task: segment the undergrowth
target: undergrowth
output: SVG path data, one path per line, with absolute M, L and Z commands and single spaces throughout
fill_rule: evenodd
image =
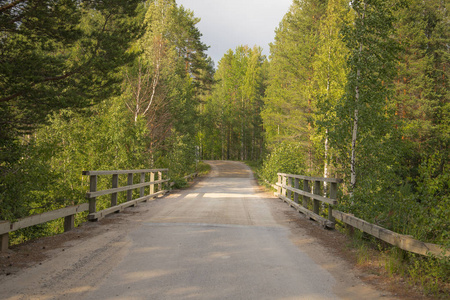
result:
M 347 230 L 340 227 L 340 230 L 349 234 L 351 238 L 351 242 L 348 246 L 356 250 L 356 256 L 357 264 L 361 266 L 371 265 L 377 267 L 386 276 L 390 278 L 403 278 L 411 288 L 416 288 L 426 296 L 432 299 L 450 299 L 450 259 L 443 257 L 428 257 L 408 252 L 388 244 L 364 233 L 357 229 Z

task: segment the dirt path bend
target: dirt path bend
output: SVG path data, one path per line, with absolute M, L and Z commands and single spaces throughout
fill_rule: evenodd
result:
M 256 188 L 250 169 L 242 163 L 225 161 L 207 161 L 212 167 L 211 174 L 189 189 L 175 192 L 166 197 L 129 209 L 124 213 L 111 216 L 98 223 L 88 223 L 71 233 L 73 237 L 48 253 L 49 258 L 40 263 L 7 276 L 0 274 L 0 299 L 268 299 L 394 299 L 389 295 L 363 283 L 351 267 L 320 244 L 302 228 L 296 220 L 301 217 L 280 201 Z

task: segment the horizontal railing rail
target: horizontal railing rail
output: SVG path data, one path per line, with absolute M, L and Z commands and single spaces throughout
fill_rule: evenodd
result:
M 83 171 L 82 174 L 85 175 L 105 175 L 124 174 L 128 174 L 147 173 L 166 172 L 169 170 L 167 169 L 141 169 L 139 170 L 120 170 L 100 171 Z
M 429 255 L 450 257 L 450 252 L 445 250 L 443 246 L 424 242 L 415 239 L 411 236 L 400 234 L 389 230 L 356 217 L 352 215 L 335 210 L 333 212 L 333 216 L 344 223 L 360 230 L 364 232 L 399 248 L 406 251 L 426 256 L 431 256 Z
M 342 179 L 334 178 L 315 177 L 300 175 L 291 174 L 281 173 L 277 173 L 278 176 L 285 176 L 296 179 L 299 179 L 311 181 L 316 181 L 334 183 L 342 183 L 343 181 Z

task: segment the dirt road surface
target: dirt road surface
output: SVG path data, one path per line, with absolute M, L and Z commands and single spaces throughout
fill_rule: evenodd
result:
M 321 244 L 299 225 L 299 215 L 282 202 L 257 187 L 248 167 L 239 162 L 207 161 L 212 167 L 211 174 L 187 190 L 176 191 L 167 196 L 111 216 L 99 222 L 86 224 L 69 233 L 61 235 L 63 239 L 59 245 L 46 253 L 47 258 L 29 267 L 0 275 L 0 299 L 259 299 L 396 299 L 388 293 L 380 291 L 359 279 L 360 274 L 347 263 Z M 34 243 L 45 249 L 46 239 Z

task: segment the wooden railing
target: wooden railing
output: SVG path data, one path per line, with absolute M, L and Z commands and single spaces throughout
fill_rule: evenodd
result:
M 123 210 L 125 207 L 134 206 L 139 202 L 146 201 L 168 192 L 164 187 L 170 179 L 163 179 L 163 175 L 169 169 L 152 169 L 150 170 L 136 170 L 114 171 L 84 171 L 83 175 L 90 176 L 90 189 L 86 196 L 89 200 L 89 203 L 84 203 L 79 205 L 67 207 L 27 217 L 12 223 L 8 221 L 0 221 L 0 252 L 7 251 L 9 244 L 9 233 L 21 229 L 55 220 L 60 218 L 64 218 L 64 231 L 68 231 L 74 228 L 75 215 L 82 212 L 89 211 L 88 219 L 94 221 L 102 218 L 111 213 Z M 97 191 L 97 181 L 98 177 L 103 175 L 112 175 L 111 189 Z M 111 194 L 111 207 L 98 212 L 96 211 L 97 203 L 96 198 L 100 196 Z M 128 185 L 119 187 L 119 174 L 127 174 L 127 179 Z M 127 192 L 126 202 L 121 204 L 117 204 L 118 196 L 118 192 Z M 134 174 L 140 174 L 140 180 L 139 184 L 133 184 L 133 178 Z M 133 189 L 139 189 L 139 198 L 132 200 Z M 145 187 L 149 187 L 149 195 L 144 195 Z M 198 175 L 195 173 L 185 177 L 185 179 Z M 149 179 L 148 183 L 145 181 L 147 176 Z
M 343 181 L 341 179 L 312 177 L 282 173 L 278 173 L 277 192 L 278 197 L 287 202 L 290 206 L 294 207 L 300 212 L 317 221 L 324 227 L 334 228 L 335 222 L 332 212 L 332 206 L 337 204 L 337 184 Z M 321 216 L 321 211 L 323 211 L 325 207 L 326 204 L 328 212 L 328 219 Z M 329 187 L 329 192 L 325 191 L 325 187 Z M 300 189 L 300 181 L 302 181 L 302 189 Z M 302 200 L 300 204 L 299 197 L 302 196 Z M 328 197 L 323 196 L 323 194 L 328 194 Z M 321 202 L 325 204 L 321 206 Z
M 86 211 L 90 208 L 88 203 L 84 203 L 76 206 L 72 206 L 31 216 L 24 218 L 12 223 L 8 221 L 0 221 L 0 251 L 3 252 L 7 251 L 9 242 L 9 233 L 20 229 L 29 227 L 47 222 L 61 218 L 65 218 L 64 221 L 64 231 L 68 231 L 74 228 L 75 214 Z
M 300 212 L 317 221 L 324 227 L 334 228 L 336 218 L 347 226 L 358 229 L 388 243 L 406 251 L 427 256 L 439 256 L 450 257 L 450 251 L 445 251 L 444 246 L 419 241 L 410 236 L 397 233 L 368 222 L 349 214 L 337 210 L 333 210 L 333 205 L 337 205 L 337 184 L 342 182 L 342 179 L 309 177 L 307 176 L 278 173 L 278 182 L 274 185 L 266 182 L 277 190 L 276 195 Z M 328 220 L 320 215 L 322 208 L 320 202 L 328 204 Z M 325 182 L 329 185 L 328 198 L 321 195 L 324 189 L 323 187 Z M 303 182 L 303 189 L 299 188 L 301 179 Z M 302 203 L 299 202 L 299 196 L 302 196 Z M 313 199 L 313 203 L 309 202 Z M 312 211 L 308 208 L 312 207 Z
M 426 256 L 441 256 L 450 257 L 450 252 L 445 250 L 443 246 L 424 242 L 414 239 L 412 236 L 400 234 L 389 230 L 356 217 L 351 214 L 345 213 L 335 210 L 333 212 L 333 216 L 347 225 L 360 230 L 375 237 L 399 248 L 406 251 Z
M 98 220 L 105 217 L 106 215 L 121 211 L 125 208 L 130 206 L 134 206 L 141 202 L 147 201 L 159 195 L 169 192 L 163 188 L 164 184 L 168 183 L 170 179 L 163 179 L 163 174 L 169 170 L 167 169 L 146 169 L 142 170 L 103 171 L 83 171 L 83 175 L 86 175 L 90 177 L 90 189 L 86 196 L 89 200 L 89 211 L 88 220 Z M 111 185 L 111 189 L 97 191 L 98 176 L 102 176 L 107 175 L 112 176 Z M 97 197 L 111 194 L 110 208 L 105 209 L 97 212 Z M 127 186 L 118 187 L 120 174 L 127 174 Z M 119 192 L 126 192 L 126 202 L 119 204 L 117 202 Z M 139 198 L 133 200 L 133 190 L 139 189 Z M 139 174 L 139 184 L 133 184 L 134 176 L 135 174 Z M 145 195 L 145 188 L 150 186 L 148 195 Z M 150 181 L 145 181 L 147 177 Z

